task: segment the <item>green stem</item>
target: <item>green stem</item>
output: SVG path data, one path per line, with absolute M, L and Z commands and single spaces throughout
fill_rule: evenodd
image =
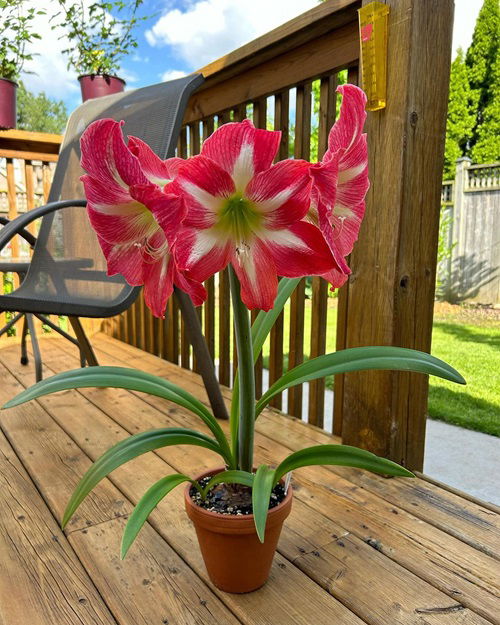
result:
M 238 457 L 239 469 L 252 473 L 253 467 L 253 456 L 255 420 L 254 416 L 255 406 L 255 383 L 250 318 L 249 311 L 243 303 L 240 294 L 240 283 L 233 268 L 229 264 L 229 277 L 233 311 L 238 361 L 239 396 Z

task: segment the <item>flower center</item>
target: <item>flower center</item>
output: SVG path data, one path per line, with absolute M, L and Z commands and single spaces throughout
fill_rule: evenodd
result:
M 260 228 L 262 220 L 262 215 L 258 210 L 256 205 L 239 193 L 235 193 L 223 203 L 219 213 L 219 219 L 216 228 L 221 231 L 235 242 L 238 247 L 244 247 L 247 242 L 252 239 L 254 235 Z

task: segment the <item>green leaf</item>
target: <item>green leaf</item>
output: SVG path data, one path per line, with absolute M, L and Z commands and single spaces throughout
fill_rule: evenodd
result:
M 424 352 L 405 348 L 386 346 L 352 348 L 343 350 L 317 357 L 299 365 L 285 374 L 273 384 L 257 403 L 255 412 L 257 417 L 270 400 L 270 399 L 287 388 L 329 375 L 364 370 L 392 370 L 411 371 L 434 375 L 461 384 L 465 384 L 465 380 L 456 370 L 446 363 Z
M 355 447 L 344 445 L 327 445 L 309 447 L 293 453 L 280 463 L 275 472 L 274 483 L 276 483 L 287 473 L 298 468 L 313 465 L 330 465 L 349 466 L 367 470 L 373 472 L 386 475 L 409 477 L 414 477 L 413 473 L 401 466 L 389 460 L 379 457 L 372 453 Z
M 164 379 L 139 370 L 124 367 L 106 366 L 96 366 L 72 370 L 58 374 L 41 381 L 22 392 L 4 405 L 4 409 L 19 405 L 27 401 L 58 391 L 72 389 L 92 387 L 105 387 L 120 388 L 147 393 L 173 402 L 189 410 L 201 418 L 212 432 L 219 444 L 223 457 L 229 465 L 233 464 L 231 454 L 227 440 L 220 425 L 204 404 L 184 389 Z
M 252 492 L 252 500 L 254 519 L 256 529 L 259 540 L 263 544 L 265 537 L 265 531 L 270 499 L 273 487 L 277 480 L 275 478 L 275 470 L 265 465 L 260 465 L 256 472 Z
M 174 488 L 184 482 L 192 482 L 191 478 L 182 474 L 173 474 L 165 477 L 154 484 L 143 496 L 137 504 L 129 518 L 123 534 L 121 546 L 121 558 L 124 559 L 130 547 L 152 511 L 165 496 Z
M 254 478 L 254 474 L 246 471 L 236 470 L 227 470 L 214 475 L 202 490 L 203 500 L 212 487 L 221 483 L 236 483 L 251 487 L 253 486 Z
M 266 312 L 261 310 L 252 325 L 252 341 L 254 356 L 254 363 L 257 359 L 264 343 L 273 326 L 289 298 L 302 278 L 281 278 L 278 286 L 278 290 L 274 305 L 272 309 Z
M 90 468 L 83 477 L 71 497 L 64 514 L 62 523 L 63 529 L 83 500 L 99 482 L 115 469 L 132 459 L 137 457 L 149 451 L 168 446 L 180 444 L 188 444 L 203 447 L 222 455 L 218 443 L 206 435 L 195 431 L 183 428 L 162 428 L 139 433 L 119 442 L 104 453 Z

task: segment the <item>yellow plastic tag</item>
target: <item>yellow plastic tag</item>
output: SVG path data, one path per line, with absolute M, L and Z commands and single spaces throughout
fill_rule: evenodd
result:
M 367 96 L 367 110 L 372 111 L 379 110 L 386 107 L 387 59 L 387 39 L 389 7 L 381 2 L 371 2 L 358 10 L 360 31 L 361 62 L 362 86 Z

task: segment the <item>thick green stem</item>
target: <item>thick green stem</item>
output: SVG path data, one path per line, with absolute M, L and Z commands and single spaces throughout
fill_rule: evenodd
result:
M 240 294 L 240 283 L 233 269 L 230 264 L 229 269 L 229 275 L 234 321 L 238 360 L 239 397 L 238 454 L 239 469 L 250 472 L 253 470 L 253 456 L 255 419 L 254 415 L 255 407 L 255 383 L 250 318 L 249 311 L 243 303 Z

